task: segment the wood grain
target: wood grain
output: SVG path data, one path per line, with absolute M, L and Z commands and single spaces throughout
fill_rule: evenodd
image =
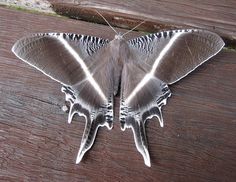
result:
M 170 27 L 174 28 L 191 27 L 206 29 L 217 33 L 223 37 L 229 43 L 235 46 L 236 32 L 236 1 L 232 0 L 223 1 L 221 0 L 207 0 L 203 1 L 179 0 L 178 1 L 172 0 L 164 0 L 160 1 L 152 0 L 146 0 L 145 2 L 141 0 L 130 1 L 124 0 L 117 1 L 115 0 L 91 0 L 87 1 L 69 0 L 70 1 L 62 0 L 48 0 L 53 4 L 53 8 L 57 13 L 76 18 L 80 18 L 91 21 L 100 19 L 101 22 L 103 22 L 97 14 L 97 13 L 91 10 L 92 7 L 102 12 L 109 21 L 114 25 L 130 29 L 137 25 L 142 20 L 147 20 L 146 24 L 137 28 L 143 31 L 151 32 L 155 32 L 161 29 L 169 29 Z
M 164 128 L 160 128 L 157 120 L 153 119 L 148 123 L 147 130 L 152 166 L 151 168 L 146 167 L 141 156 L 137 151 L 135 147 L 131 130 L 121 132 L 118 119 L 118 107 L 115 111 L 116 116 L 114 129 L 110 131 L 104 128 L 99 131 L 95 144 L 82 161 L 80 165 L 74 165 L 84 126 L 84 119 L 77 117 L 70 125 L 66 123 L 68 114 L 62 112 L 61 107 L 64 103 L 64 96 L 60 91 L 60 85 L 18 59 L 10 51 L 11 47 L 16 40 L 27 34 L 35 32 L 72 32 L 97 36 L 111 39 L 115 34 L 106 26 L 49 16 L 32 14 L 1 8 L 0 9 L 0 140 L 0 180 L 5 181 L 125 181 L 159 181 L 163 182 L 178 181 L 222 181 L 233 182 L 236 178 L 236 94 L 236 68 L 236 51 L 225 50 L 200 67 L 187 77 L 170 87 L 173 94 L 168 103 L 163 109 L 163 113 L 165 124 Z M 137 36 L 136 32 L 129 36 Z M 118 104 L 119 98 L 115 98 Z

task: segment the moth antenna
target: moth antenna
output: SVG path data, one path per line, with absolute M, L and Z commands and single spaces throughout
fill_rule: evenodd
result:
M 118 33 L 110 24 L 101 13 L 96 10 L 95 10 L 97 13 L 98 14 L 101 16 L 111 29 L 118 35 Z
M 126 32 L 123 34 L 122 33 L 122 37 L 127 34 L 129 33 L 141 25 L 147 21 L 145 20 L 141 22 L 140 23 L 130 30 Z

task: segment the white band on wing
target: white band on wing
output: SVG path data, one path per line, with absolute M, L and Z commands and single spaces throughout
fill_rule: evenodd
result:
M 131 93 L 127 98 L 125 101 L 125 104 L 128 105 L 129 103 L 133 98 L 142 88 L 150 79 L 154 78 L 154 75 L 157 68 L 160 63 L 160 62 L 164 56 L 174 43 L 177 39 L 182 33 L 176 33 L 170 40 L 162 50 L 156 59 L 154 63 L 150 72 L 144 76 L 144 77 L 137 85 Z
M 107 102 L 107 99 L 100 87 L 91 74 L 88 69 L 88 68 L 84 62 L 78 54 L 71 46 L 63 37 L 63 34 L 60 34 L 58 37 L 58 39 L 64 46 L 75 59 L 81 66 L 88 80 L 94 88 L 98 93 L 102 99 L 106 102 Z
M 151 70 L 151 74 L 154 75 L 155 71 L 160 63 L 160 62 L 167 52 L 171 47 L 177 39 L 182 33 L 180 32 L 176 33 L 174 35 L 166 45 L 161 51 L 159 55 L 155 61 L 153 65 Z

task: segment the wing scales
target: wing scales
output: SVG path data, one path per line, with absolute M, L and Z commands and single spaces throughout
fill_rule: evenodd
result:
M 111 72 L 111 66 L 109 63 L 109 58 L 105 59 L 101 59 L 99 58 L 104 52 L 106 48 L 105 46 L 107 42 L 106 40 L 89 36 L 59 33 L 48 33 L 46 34 L 38 34 L 22 38 L 14 44 L 12 50 L 16 56 L 45 74 L 63 85 L 62 90 L 66 96 L 66 100 L 71 103 L 68 121 L 70 124 L 74 115 L 77 114 L 84 117 L 86 121 L 85 128 L 77 158 L 76 163 L 79 163 L 83 156 L 91 147 L 93 145 L 98 128 L 105 125 L 108 129 L 112 129 L 113 113 L 113 85 L 111 74 L 109 77 L 105 77 L 99 72 Z M 94 68 L 100 67 L 99 71 Z M 97 52 L 98 48 L 101 51 Z
M 137 38 L 129 41 L 131 52 L 135 53 L 140 58 L 139 61 L 149 64 L 152 68 L 152 73 L 157 77 L 163 81 L 168 84 L 172 84 L 179 80 L 216 54 L 224 47 L 224 42 L 217 34 L 207 31 L 195 29 L 187 29 L 185 30 L 175 30 L 156 33 Z
M 147 143 L 145 133 L 145 121 L 155 116 L 159 119 L 160 124 L 163 128 L 163 120 L 161 111 L 161 107 L 166 104 L 167 98 L 171 96 L 171 94 L 167 84 L 172 84 L 184 77 L 204 62 L 219 52 L 223 48 L 224 44 L 223 40 L 217 35 L 211 32 L 193 29 L 189 29 L 187 30 L 178 30 L 161 32 L 144 36 L 128 41 L 129 46 L 130 56 L 126 61 L 127 62 L 124 66 L 122 74 L 121 91 L 120 118 L 122 129 L 132 128 L 134 136 L 136 147 L 143 157 L 146 165 L 150 167 L 150 159 L 147 147 Z

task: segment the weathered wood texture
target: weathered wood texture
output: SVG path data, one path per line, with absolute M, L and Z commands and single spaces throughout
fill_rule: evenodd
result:
M 147 130 L 152 166 L 151 168 L 146 167 L 141 156 L 135 148 L 132 134 L 130 130 L 122 132 L 116 117 L 114 129 L 109 132 L 104 127 L 99 132 L 94 146 L 79 165 L 75 165 L 75 160 L 79 147 L 84 125 L 84 119 L 77 117 L 71 125 L 67 124 L 67 114 L 62 112 L 61 107 L 64 103 L 64 96 L 60 91 L 60 85 L 18 59 L 10 51 L 11 47 L 16 40 L 29 33 L 38 32 L 73 32 L 83 34 L 89 34 L 101 37 L 111 38 L 115 35 L 107 26 L 97 25 L 80 21 L 76 21 L 49 16 L 32 14 L 0 8 L 0 148 L 0 180 L 5 181 L 141 181 L 158 181 L 165 182 L 176 181 L 222 181 L 233 182 L 236 178 L 236 82 L 236 52 L 225 50 L 203 65 L 181 81 L 170 87 L 173 93 L 163 111 L 165 127 L 160 129 L 157 120 L 153 119 L 148 123 Z M 118 116 L 118 108 L 114 111 Z
M 142 30 L 152 32 L 165 28 L 176 27 L 194 27 L 207 29 L 215 32 L 219 34 L 223 37 L 230 43 L 235 43 L 231 41 L 236 39 L 236 0 L 208 0 L 204 1 L 196 0 L 198 1 L 186 0 L 164 0 L 160 1 L 152 0 L 148 0 L 144 1 L 140 0 L 123 0 L 119 1 L 113 0 L 91 0 L 87 1 L 69 0 L 49 0 L 53 5 L 55 11 L 61 14 L 84 19 L 98 21 L 96 12 L 90 10 L 94 8 L 102 12 L 107 19 L 114 25 L 131 28 L 142 20 L 146 19 L 147 23 L 138 28 Z

